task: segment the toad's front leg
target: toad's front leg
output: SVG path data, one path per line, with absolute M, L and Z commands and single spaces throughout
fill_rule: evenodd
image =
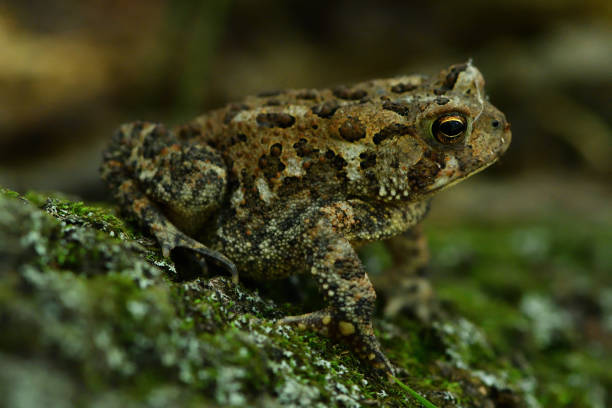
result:
M 278 323 L 291 325 L 301 329 L 311 329 L 324 335 L 347 342 L 359 357 L 387 375 L 393 374 L 393 367 L 381 349 L 372 327 L 372 315 L 374 310 L 376 294 L 360 260 L 348 240 L 338 233 L 328 218 L 320 218 L 306 229 L 303 237 L 307 260 L 312 260 L 310 271 L 328 307 L 319 311 L 303 315 L 284 318 Z

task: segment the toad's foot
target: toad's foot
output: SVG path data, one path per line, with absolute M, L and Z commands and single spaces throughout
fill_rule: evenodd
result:
M 222 254 L 209 248 L 192 238 L 183 233 L 179 230 L 159 213 L 155 214 L 151 214 L 146 218 L 156 217 L 156 221 L 150 223 L 152 233 L 155 235 L 162 249 L 163 256 L 171 258 L 176 265 L 181 265 L 183 270 L 183 274 L 194 275 L 193 273 L 186 272 L 194 269 L 207 270 L 207 265 L 206 260 L 211 260 L 222 267 L 230 273 L 234 283 L 238 283 L 238 272 L 235 264 Z M 195 275 L 200 271 L 196 271 Z
M 366 361 L 379 373 L 389 376 L 394 374 L 394 369 L 390 362 L 381 350 L 379 342 L 374 335 L 372 327 L 370 323 L 361 323 L 358 321 L 350 321 L 340 313 L 336 312 L 331 308 L 327 308 L 315 312 L 297 316 L 289 316 L 278 321 L 278 324 L 292 326 L 302 330 L 312 330 L 322 335 L 348 343 L 354 351 L 362 360 Z

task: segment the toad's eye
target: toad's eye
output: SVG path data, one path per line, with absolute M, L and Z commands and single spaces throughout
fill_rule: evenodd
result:
M 467 127 L 467 122 L 464 116 L 455 113 L 442 116 L 435 120 L 432 126 L 432 134 L 440 143 L 447 144 L 455 144 L 461 142 L 464 138 Z

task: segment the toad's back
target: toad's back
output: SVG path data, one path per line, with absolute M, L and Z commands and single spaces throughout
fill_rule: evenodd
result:
M 265 206 L 300 189 L 318 196 L 327 194 L 384 199 L 395 197 L 405 200 L 418 201 L 426 192 L 421 187 L 432 183 L 446 167 L 443 182 L 449 181 L 447 162 L 457 165 L 450 170 L 455 178 L 461 178 L 497 157 L 495 153 L 509 142 L 509 136 L 503 141 L 498 138 L 467 144 L 446 144 L 437 142 L 431 133 L 431 126 L 436 118 L 448 113 L 457 112 L 467 117 L 471 130 L 476 127 L 473 119 L 480 119 L 490 127 L 492 116 L 504 117 L 491 105 L 484 102 L 483 81 L 479 72 L 470 65 L 454 66 L 438 77 L 431 79 L 418 75 L 363 82 L 350 87 L 339 87 L 332 90 L 290 90 L 265 93 L 201 116 L 186 127 L 222 153 L 240 190 L 234 202 L 256 201 Z

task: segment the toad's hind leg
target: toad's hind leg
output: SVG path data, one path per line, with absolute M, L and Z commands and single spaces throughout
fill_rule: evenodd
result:
M 387 270 L 380 276 L 374 280 L 376 287 L 386 300 L 384 312 L 386 316 L 391 317 L 407 312 L 424 322 L 428 322 L 435 309 L 433 290 L 430 282 L 425 275 L 429 259 L 429 254 L 425 237 L 419 224 L 404 232 L 385 241 L 386 246 L 393 258 L 393 267 Z
M 312 259 L 311 274 L 316 281 L 319 290 L 329 306 L 323 310 L 298 316 L 291 316 L 280 320 L 278 324 L 288 324 L 301 329 L 310 329 L 327 336 L 341 340 L 349 344 L 358 356 L 376 369 L 388 374 L 393 374 L 393 367 L 382 351 L 374 333 L 371 320 L 374 309 L 376 295 L 369 279 L 355 251 L 346 239 L 334 232 L 329 222 L 325 219 L 320 219 L 315 226 L 306 233 L 304 242 L 307 249 L 306 256 Z
M 223 255 L 208 248 L 188 235 L 196 232 L 217 208 L 225 193 L 226 183 L 226 172 L 225 165 L 218 153 L 208 146 L 181 140 L 160 124 L 137 122 L 121 126 L 104 156 L 101 170 L 103 178 L 123 208 L 133 215 L 156 236 L 165 257 L 180 254 L 180 257 L 196 254 L 195 260 L 203 266 L 207 265 L 204 260 L 213 260 L 228 269 L 235 279 L 237 274 L 234 264 Z

